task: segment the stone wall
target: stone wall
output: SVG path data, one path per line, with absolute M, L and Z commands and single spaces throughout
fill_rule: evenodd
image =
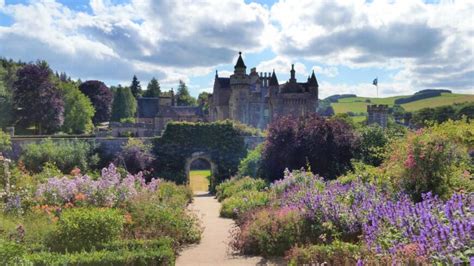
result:
M 95 137 L 86 137 L 82 138 L 66 137 L 57 137 L 51 136 L 50 138 L 54 141 L 68 140 L 72 140 L 77 139 L 86 141 L 92 144 L 96 147 L 100 147 L 102 152 L 106 155 L 113 155 L 121 151 L 121 147 L 127 142 L 128 138 L 122 137 L 124 138 L 117 137 L 113 138 Z M 21 136 L 16 136 L 11 138 L 12 146 L 12 150 L 6 154 L 6 156 L 15 160 L 20 157 L 24 146 L 33 143 L 38 143 L 49 137 Z M 256 148 L 255 147 L 264 141 L 264 137 L 258 137 L 248 136 L 244 138 L 246 146 L 250 149 Z M 144 141 L 145 143 L 150 144 L 153 138 L 137 138 Z

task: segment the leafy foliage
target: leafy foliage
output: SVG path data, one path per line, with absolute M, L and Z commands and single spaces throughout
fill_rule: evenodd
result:
M 89 98 L 93 105 L 96 112 L 95 113 L 93 119 L 93 123 L 97 125 L 102 122 L 105 122 L 109 121 L 111 114 L 111 107 L 113 96 L 112 92 L 109 89 L 103 82 L 95 80 L 91 80 L 83 83 L 79 86 L 79 88 L 83 94 L 84 94 Z
M 132 94 L 135 99 L 142 95 L 142 91 L 140 83 L 137 78 L 136 75 L 134 75 L 132 81 L 131 86 L 130 84 L 130 89 Z
M 65 209 L 61 214 L 61 219 L 58 221 L 56 230 L 49 236 L 50 240 L 48 244 L 54 251 L 79 251 L 83 250 L 90 251 L 94 249 L 102 244 L 113 241 L 118 239 L 123 228 L 124 218 L 119 211 L 113 209 L 79 208 L 74 208 L 70 209 Z
M 211 189 L 237 172 L 238 165 L 240 161 L 246 154 L 246 149 L 243 136 L 239 130 L 229 121 L 223 121 L 212 123 L 194 123 L 174 122 L 168 123 L 166 128 L 162 136 L 154 139 L 153 144 L 153 152 L 156 157 L 155 167 L 160 177 L 182 183 L 186 182 L 185 170 L 184 168 L 186 159 L 196 152 L 203 152 L 209 154 L 212 160 L 217 166 L 217 170 L 211 181 Z
M 267 187 L 267 183 L 261 179 L 256 179 L 248 177 L 244 177 L 242 178 L 232 178 L 223 182 L 216 187 L 216 196 L 219 201 L 225 200 L 225 199 L 233 196 L 241 192 L 250 191 L 263 191 Z
M 51 68 L 44 62 L 39 61 L 35 64 L 29 64 L 25 66 L 17 71 L 17 79 L 13 85 L 13 98 L 15 114 L 20 124 L 26 127 L 35 125 L 39 133 L 53 133 L 59 129 L 62 125 L 64 120 L 64 102 L 58 89 L 50 82 Z
M 113 101 L 112 108 L 111 121 L 116 121 L 120 122 L 123 119 L 132 118 L 135 116 L 137 104 L 135 99 L 129 87 L 123 87 L 119 85 L 115 93 Z
M 40 172 L 45 164 L 52 161 L 63 173 L 68 173 L 76 167 L 80 168 L 81 170 L 86 171 L 96 164 L 98 160 L 92 152 L 92 145 L 86 142 L 79 140 L 58 140 L 46 139 L 38 143 L 31 143 L 26 145 L 20 158 L 20 159 L 28 170 L 35 172 Z
M 95 111 L 93 106 L 91 102 L 88 97 L 83 94 L 75 84 L 69 83 L 60 83 L 60 87 L 62 91 L 65 104 L 64 117 L 64 123 L 62 128 L 64 132 L 69 133 L 78 134 L 87 133 L 91 133 L 93 129 L 92 119 L 94 115 Z
M 146 97 L 160 97 L 161 93 L 160 85 L 158 81 L 153 77 L 150 81 L 147 86 L 147 90 L 145 91 L 143 96 Z
M 233 218 L 235 219 L 240 217 L 246 213 L 254 209 L 267 205 L 269 201 L 269 193 L 262 191 L 251 190 L 247 191 L 243 191 L 239 193 L 236 193 L 222 201 L 222 205 L 220 211 L 220 217 Z
M 449 198 L 454 191 L 463 190 L 472 191 L 473 187 L 470 181 L 472 169 L 472 164 L 468 155 L 468 149 L 473 147 L 473 140 L 474 132 L 472 124 L 463 121 L 451 122 L 444 124 L 423 129 L 416 132 L 412 132 L 408 133 L 407 137 L 394 142 L 391 145 L 390 157 L 384 162 L 383 168 L 385 172 L 391 176 L 396 184 L 410 195 L 414 200 L 419 201 L 423 193 L 431 192 L 443 198 Z
M 179 83 L 178 89 L 176 95 L 177 101 L 177 105 L 180 106 L 195 106 L 196 104 L 196 99 L 190 95 L 189 90 L 185 83 L 184 82 L 180 80 Z
M 154 159 L 153 155 L 150 152 L 151 147 L 149 145 L 145 145 L 142 140 L 130 138 L 127 143 L 123 146 L 116 159 L 116 165 L 123 165 L 129 173 L 135 174 L 139 172 L 147 170 L 151 170 L 151 166 Z
M 294 169 L 299 169 L 306 166 L 310 166 L 312 171 L 328 178 L 334 178 L 339 175 L 350 169 L 350 161 L 353 157 L 355 151 L 356 137 L 351 127 L 344 122 L 338 119 L 327 120 L 316 115 L 311 115 L 297 118 L 289 116 L 280 118 L 271 124 L 268 129 L 268 136 L 266 140 L 262 156 L 263 173 L 265 178 L 272 180 L 280 179 L 285 168 Z
M 359 148 L 360 151 L 358 156 L 364 163 L 375 166 L 379 166 L 382 162 L 384 158 L 386 149 L 386 145 L 388 144 L 389 140 L 387 136 L 382 128 L 376 124 L 366 127 L 364 127 L 361 131 L 360 143 Z
M 238 170 L 238 175 L 241 176 L 249 176 L 255 178 L 261 176 L 261 167 L 262 163 L 261 160 L 261 155 L 263 148 L 263 144 L 259 144 L 254 150 L 250 151 L 244 159 L 240 162 Z
M 0 128 L 0 153 L 11 150 L 11 141 L 10 134 L 3 132 Z

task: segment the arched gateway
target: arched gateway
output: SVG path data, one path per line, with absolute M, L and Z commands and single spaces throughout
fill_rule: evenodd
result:
M 185 173 L 187 181 L 187 182 L 191 181 L 189 179 L 190 175 L 191 165 L 194 161 L 201 159 L 206 161 L 209 163 L 211 172 L 211 176 L 217 175 L 217 166 L 213 161 L 208 153 L 204 152 L 194 152 L 191 156 L 186 159 L 185 166 Z
M 240 160 L 247 154 L 247 149 L 244 138 L 248 133 L 244 132 L 241 128 L 236 126 L 230 121 L 221 121 L 212 123 L 200 123 L 174 122 L 168 123 L 165 130 L 161 136 L 154 139 L 153 144 L 153 149 L 156 156 L 156 168 L 159 176 L 182 184 L 189 182 L 189 173 L 192 162 L 198 159 L 202 159 L 208 161 L 211 167 L 212 176 L 210 182 L 210 190 L 213 191 L 216 185 L 233 175 L 237 172 L 238 167 Z

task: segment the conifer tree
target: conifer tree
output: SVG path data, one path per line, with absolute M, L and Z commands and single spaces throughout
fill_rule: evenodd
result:
M 136 99 L 134 98 L 130 88 L 128 87 L 123 87 L 119 85 L 115 94 L 112 106 L 112 114 L 111 121 L 116 121 L 118 122 L 126 118 L 133 118 L 135 114 L 136 110 Z
M 183 81 L 180 80 L 179 83 L 178 90 L 176 95 L 177 101 L 177 105 L 180 106 L 195 106 L 196 104 L 196 99 L 190 95 L 189 91 L 186 85 Z
M 159 82 L 153 77 L 149 83 L 147 87 L 147 89 L 144 94 L 144 97 L 160 97 L 161 93 Z
M 130 88 L 131 91 L 133 95 L 133 97 L 138 98 L 140 95 L 141 97 L 142 90 L 141 92 L 141 87 L 140 83 L 137 78 L 136 75 L 134 75 L 132 81 Z

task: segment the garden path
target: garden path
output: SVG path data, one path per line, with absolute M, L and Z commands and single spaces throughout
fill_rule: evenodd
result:
M 196 192 L 193 203 L 190 205 L 190 209 L 195 212 L 201 220 L 204 230 L 200 243 L 186 247 L 180 254 L 176 262 L 176 266 L 182 266 L 227 265 L 282 265 L 281 262 L 270 261 L 261 257 L 241 256 L 236 255 L 231 252 L 228 244 L 230 240 L 230 231 L 234 225 L 233 220 L 219 217 L 220 203 L 211 195 L 206 192 Z

